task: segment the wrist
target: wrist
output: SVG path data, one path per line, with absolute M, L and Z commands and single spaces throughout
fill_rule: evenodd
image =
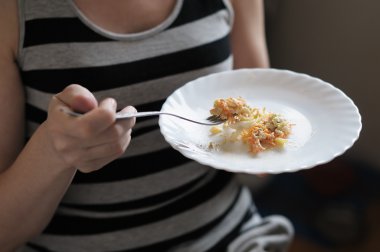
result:
M 42 123 L 33 135 L 26 147 L 32 151 L 30 152 L 35 152 L 34 157 L 38 159 L 37 163 L 41 160 L 48 166 L 57 171 L 70 171 L 75 172 L 76 168 L 66 163 L 61 155 L 54 146 L 51 136 L 47 130 L 46 123 Z

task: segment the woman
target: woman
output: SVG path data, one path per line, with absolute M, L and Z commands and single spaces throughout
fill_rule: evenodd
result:
M 156 118 L 140 120 L 135 126 L 135 119 L 115 122 L 115 111 L 159 110 L 166 97 L 186 82 L 209 73 L 244 67 L 268 67 L 263 20 L 263 3 L 259 0 L 163 0 L 110 0 L 5 0 L 0 3 L 0 31 L 3 37 L 0 50 L 0 97 L 3 103 L 0 109 L 3 119 L 1 123 L 0 162 L 0 243 L 3 251 L 66 251 L 244 251 L 249 247 L 261 252 L 263 248 L 285 250 L 290 240 L 291 227 L 285 219 L 268 217 L 263 221 L 251 201 L 249 191 L 237 183 L 232 174 L 202 166 L 183 157 L 167 145 L 159 133 Z M 82 118 L 74 118 L 63 113 L 62 108 L 85 113 Z

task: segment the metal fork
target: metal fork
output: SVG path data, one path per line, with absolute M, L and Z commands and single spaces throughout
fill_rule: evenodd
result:
M 206 125 L 211 126 L 220 124 L 226 121 L 217 116 L 213 115 L 206 118 L 206 121 L 200 121 L 191 119 L 181 116 L 177 114 L 167 112 L 155 111 L 147 111 L 145 112 L 123 113 L 117 113 L 116 118 L 116 120 L 120 120 L 125 119 L 136 117 L 145 117 L 152 116 L 165 115 L 172 116 L 191 122 L 203 125 Z M 72 111 L 71 110 L 62 108 L 61 110 L 67 114 L 76 117 L 82 116 L 83 114 Z

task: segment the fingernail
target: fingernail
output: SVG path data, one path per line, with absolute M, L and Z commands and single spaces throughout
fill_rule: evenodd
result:
M 112 98 L 108 98 L 107 103 L 108 101 L 108 104 L 113 108 L 111 109 L 116 109 L 117 103 L 116 105 L 116 100 Z

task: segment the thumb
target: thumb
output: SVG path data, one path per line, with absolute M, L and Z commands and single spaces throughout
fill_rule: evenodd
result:
M 71 110 L 82 113 L 85 113 L 97 107 L 98 103 L 96 99 L 92 93 L 87 89 L 82 86 L 76 84 L 72 84 L 67 87 L 61 92 L 54 96 L 62 103 L 64 104 L 60 104 L 69 107 Z

